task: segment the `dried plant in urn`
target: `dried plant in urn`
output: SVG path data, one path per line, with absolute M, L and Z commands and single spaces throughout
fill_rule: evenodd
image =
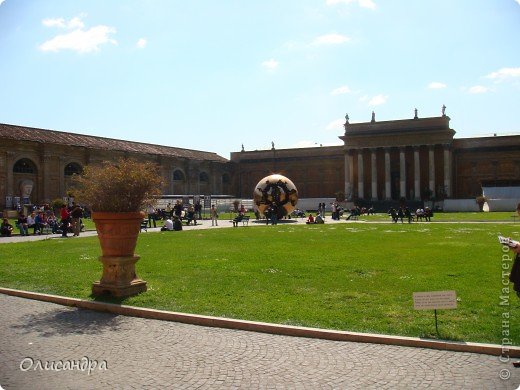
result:
M 141 162 L 129 159 L 121 159 L 116 162 L 104 162 L 99 165 L 89 165 L 85 167 L 82 174 L 74 176 L 74 195 L 78 201 L 88 206 L 95 212 L 139 212 L 149 203 L 153 203 L 161 193 L 162 179 L 158 172 L 158 166 L 150 162 Z
M 99 165 L 90 165 L 85 168 L 82 174 L 74 177 L 74 194 L 77 201 L 90 207 L 92 211 L 92 218 L 95 224 L 102 251 L 100 260 L 103 264 L 103 275 L 100 281 L 94 282 L 92 290 L 94 295 L 109 293 L 115 296 L 127 296 L 146 291 L 146 282 L 136 277 L 135 270 L 135 264 L 139 258 L 134 253 L 140 229 L 140 225 L 144 215 L 142 211 L 147 204 L 153 204 L 161 192 L 162 181 L 158 166 L 150 162 L 141 162 L 129 159 L 121 159 L 116 162 L 105 162 Z

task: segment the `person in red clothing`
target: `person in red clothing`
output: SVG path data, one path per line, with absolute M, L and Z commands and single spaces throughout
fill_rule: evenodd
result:
M 66 205 L 62 205 L 60 211 L 61 225 L 62 237 L 67 237 L 67 231 L 69 226 L 70 220 L 70 214 L 68 210 Z
M 306 224 L 314 224 L 315 222 L 314 218 L 312 214 L 309 214 L 309 216 L 307 220 Z

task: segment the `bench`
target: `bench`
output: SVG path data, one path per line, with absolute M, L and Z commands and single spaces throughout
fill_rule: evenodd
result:
M 52 227 L 48 224 L 47 223 L 42 226 L 41 227 L 41 233 L 47 235 L 52 233 Z
M 140 229 L 140 231 L 144 231 L 143 230 L 147 232 L 148 226 L 148 222 L 145 218 L 142 222 L 141 220 Z
M 194 226 L 197 225 L 197 220 L 195 219 L 189 219 L 185 217 L 185 218 L 182 219 L 182 222 L 184 222 L 186 226 L 189 226 L 193 220 L 193 224 Z
M 238 227 L 238 223 L 241 222 L 243 226 L 248 226 L 249 220 L 250 220 L 250 216 L 246 215 L 244 217 L 243 215 L 241 219 L 235 218 L 229 222 L 232 222 L 234 227 Z

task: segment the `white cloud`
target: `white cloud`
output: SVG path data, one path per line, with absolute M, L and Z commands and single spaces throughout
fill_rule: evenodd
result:
M 362 102 L 368 101 L 367 105 L 370 106 L 378 106 L 386 103 L 388 96 L 386 95 L 381 94 L 374 96 L 371 99 L 370 97 L 366 95 L 358 99 Z
M 342 94 L 351 93 L 351 91 L 348 86 L 345 85 L 335 89 L 331 92 L 331 95 L 338 95 Z
M 520 6 L 520 0 L 516 0 L 516 1 Z
M 373 0 L 326 0 L 326 4 L 329 5 L 345 4 L 347 5 L 353 3 L 357 3 L 360 7 L 364 8 L 375 9 L 376 5 Z
M 344 129 L 343 125 L 344 125 L 346 120 L 343 118 L 341 119 L 337 119 L 331 122 L 326 126 L 326 130 L 342 130 Z
M 503 68 L 495 72 L 493 72 L 485 77 L 494 80 L 498 83 L 499 82 L 510 80 L 510 79 L 520 77 L 520 67 L 516 67 L 518 68 Z
M 147 40 L 145 38 L 141 38 L 137 41 L 136 46 L 139 48 L 145 48 L 147 44 Z
M 55 27 L 66 28 L 66 24 L 64 19 L 62 18 L 55 18 L 53 19 L 46 19 L 42 20 L 42 24 L 46 26 L 47 27 Z
M 311 45 L 335 45 L 344 43 L 350 41 L 350 38 L 340 34 L 332 33 L 330 34 L 326 34 L 315 38 L 311 43 Z
M 56 27 L 70 29 L 81 29 L 84 27 L 84 23 L 82 21 L 80 16 L 72 18 L 68 23 L 65 19 L 61 18 L 51 18 L 42 20 L 42 24 L 47 27 Z M 80 15 L 84 17 L 84 14 Z
M 81 29 L 85 26 L 80 17 L 73 17 L 69 22 L 67 26 L 70 29 Z
M 447 85 L 441 82 L 431 82 L 428 86 L 429 89 L 443 89 L 447 87 Z
M 4 1 L 6 0 L 0 0 L 0 6 Z
M 270 60 L 263 61 L 261 64 L 263 67 L 269 70 L 273 71 L 279 66 L 279 62 L 273 59 L 268 59 Z
M 58 35 L 40 45 L 39 49 L 46 52 L 48 51 L 55 52 L 62 50 L 72 50 L 81 53 L 86 53 L 99 50 L 100 45 L 108 43 L 117 44 L 115 40 L 110 38 L 110 34 L 117 32 L 114 28 L 102 25 L 94 27 L 87 30 L 77 29 L 66 34 Z
M 471 87 L 470 87 L 468 91 L 472 94 L 480 94 L 485 93 L 490 91 L 490 89 L 486 87 L 479 85 Z

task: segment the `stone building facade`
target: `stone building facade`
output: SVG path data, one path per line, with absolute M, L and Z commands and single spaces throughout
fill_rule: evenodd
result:
M 301 197 L 332 197 L 338 191 L 343 189 L 344 168 L 343 164 L 344 158 L 344 151 L 342 146 L 303 148 L 293 149 L 277 149 L 254 151 L 231 152 L 231 160 L 235 165 L 235 180 L 237 187 L 237 197 L 251 197 L 256 184 L 267 175 L 274 173 L 279 173 L 291 179 L 295 184 Z
M 98 163 L 108 160 L 113 161 L 123 157 L 155 162 L 159 165 L 165 186 L 162 190 L 164 194 L 234 194 L 235 190 L 232 185 L 233 169 L 228 160 L 214 153 L 127 141 L 4 124 L 0 124 L 0 210 L 13 207 L 8 203 L 18 198 L 28 197 L 30 203 L 43 204 L 66 195 L 71 183 L 72 174 L 80 173 L 85 165 Z
M 344 134 L 339 137 L 343 142 L 342 146 L 284 149 L 277 149 L 233 152 L 230 161 L 214 153 L 157 145 L 4 124 L 0 124 L 0 210 L 10 206 L 9 202 L 28 194 L 31 203 L 44 203 L 66 195 L 73 173 L 80 173 L 84 165 L 126 157 L 156 162 L 159 166 L 165 183 L 163 195 L 229 195 L 249 199 L 255 186 L 262 177 L 279 172 L 295 182 L 301 198 L 316 198 L 333 197 L 341 191 L 350 199 L 363 199 L 374 202 L 400 199 L 419 200 L 429 196 L 440 198 L 473 198 L 481 194 L 482 186 L 520 186 L 520 135 L 456 139 L 449 124 L 450 118 L 444 114 L 439 117 L 384 121 L 375 121 L 351 124 L 346 120 Z
M 349 124 L 348 119 L 344 125 L 345 131 L 340 138 L 345 145 L 329 147 L 235 152 L 231 154 L 231 161 L 237 165 L 235 170 L 239 196 L 248 196 L 255 184 L 263 177 L 274 172 L 281 173 L 291 178 L 298 188 L 300 197 L 331 197 L 342 191 L 348 199 L 364 199 L 370 201 L 396 200 L 403 198 L 410 200 L 420 200 L 433 196 L 437 198 L 474 198 L 482 193 L 482 186 L 520 186 L 520 136 L 502 136 L 456 139 L 454 130 L 449 127 L 450 117 L 443 115 L 439 117 L 384 121 L 375 121 Z

